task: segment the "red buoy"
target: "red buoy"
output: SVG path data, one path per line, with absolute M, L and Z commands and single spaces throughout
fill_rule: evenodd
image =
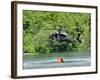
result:
M 61 57 L 57 58 L 57 63 L 63 63 L 64 62 L 63 58 L 59 58 Z

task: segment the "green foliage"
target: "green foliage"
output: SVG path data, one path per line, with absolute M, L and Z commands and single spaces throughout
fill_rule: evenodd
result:
M 38 11 L 24 10 L 23 13 L 23 39 L 24 37 L 23 44 L 24 45 L 23 49 L 25 53 L 35 53 L 33 54 L 38 53 L 45 54 L 45 53 L 49 54 L 53 52 L 66 51 L 79 51 L 86 50 L 91 47 L 90 43 L 91 39 L 90 37 L 91 35 L 90 32 L 91 32 L 90 25 L 91 27 L 90 19 L 91 21 L 90 16 L 92 16 L 88 13 L 77 13 L 61 12 L 54 12 Z M 60 26 L 61 31 L 62 29 L 63 31 L 68 33 L 72 38 L 73 39 L 75 39 L 78 31 L 80 30 L 82 32 L 81 37 L 82 43 L 70 43 L 62 44 L 64 43 L 54 42 L 50 41 L 48 37 L 49 37 L 50 33 L 51 33 L 57 30 Z
M 25 53 L 32 53 L 36 50 L 34 50 L 33 39 L 31 34 L 27 33 L 24 32 L 23 37 L 24 35 L 24 40 L 23 44 L 24 44 L 23 48 Z

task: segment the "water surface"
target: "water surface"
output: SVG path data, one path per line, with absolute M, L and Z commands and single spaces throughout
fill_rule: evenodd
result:
M 52 55 L 48 55 L 44 54 L 46 55 L 43 54 L 34 56 L 35 55 L 24 54 L 23 57 L 23 69 L 34 69 L 49 68 L 56 68 L 60 67 L 58 68 L 63 67 L 77 67 L 86 66 L 90 66 L 91 64 L 91 62 L 90 51 L 87 51 L 83 52 L 69 52 L 55 53 L 50 54 Z M 57 63 L 57 59 L 58 57 L 62 57 L 64 60 L 64 62 L 62 63 Z

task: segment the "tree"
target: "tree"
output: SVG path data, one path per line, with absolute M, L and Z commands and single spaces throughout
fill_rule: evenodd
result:
M 40 11 L 24 10 L 23 13 L 23 33 L 24 41 L 23 39 L 24 44 L 23 42 L 24 48 L 24 52 L 29 53 L 41 53 L 45 54 L 43 53 L 48 53 L 60 51 L 68 51 L 66 50 L 72 51 L 76 50 L 78 51 L 87 50 L 91 45 L 90 46 L 91 40 L 90 41 L 91 37 L 91 32 L 90 34 L 91 30 L 91 17 L 90 19 L 91 15 L 88 13 L 79 13 L 63 12 L 52 12 Z M 82 43 L 73 44 L 71 43 L 63 44 L 58 42 L 52 43 L 49 39 L 49 35 L 54 32 L 58 30 L 58 28 L 59 26 L 61 30 L 67 33 L 73 38 L 75 38 L 77 34 L 77 32 L 79 32 L 80 30 L 81 34 L 80 39 L 81 39 Z

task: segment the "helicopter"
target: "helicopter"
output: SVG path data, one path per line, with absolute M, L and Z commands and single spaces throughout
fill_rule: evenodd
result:
M 80 37 L 83 31 L 78 27 L 77 26 L 76 31 L 77 34 L 75 38 L 73 38 L 66 32 L 62 31 L 62 29 L 60 27 L 57 31 L 56 29 L 56 32 L 51 33 L 49 37 L 53 42 L 59 42 L 66 43 L 73 42 L 71 43 L 77 42 L 81 43 L 82 42 Z

